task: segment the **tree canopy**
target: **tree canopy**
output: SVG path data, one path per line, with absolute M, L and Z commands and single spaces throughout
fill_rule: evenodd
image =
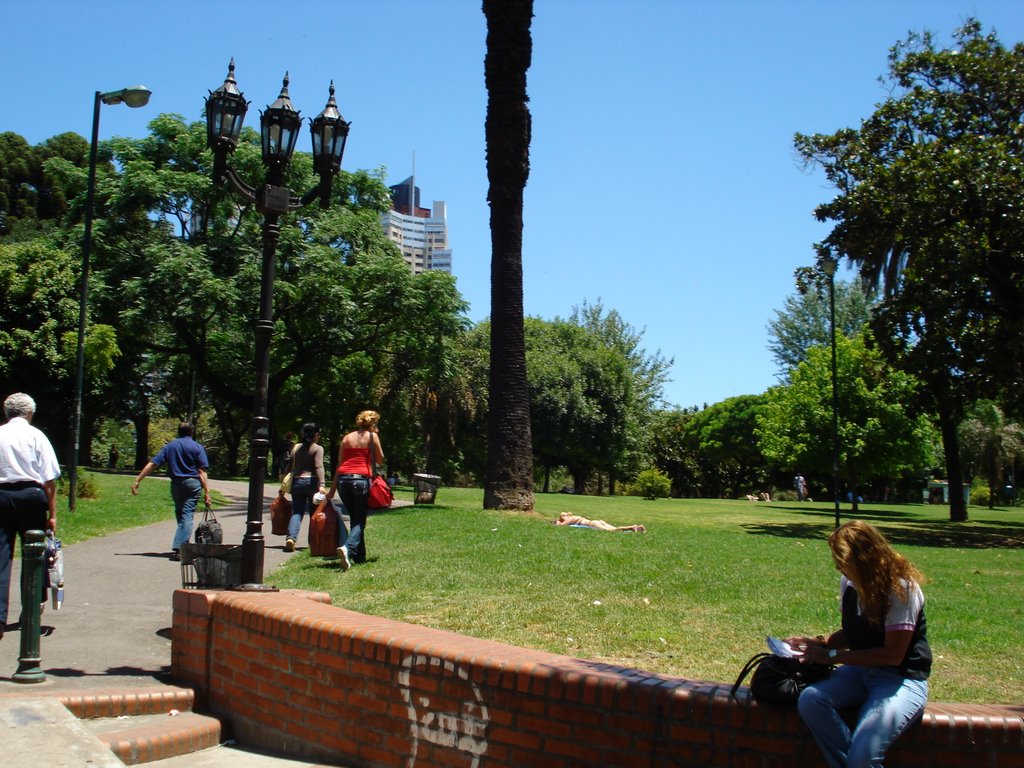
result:
M 929 32 L 912 34 L 891 49 L 886 80 L 893 94 L 856 128 L 845 128 L 832 134 L 796 135 L 796 148 L 808 163 L 820 165 L 838 195 L 815 210 L 817 218 L 834 226 L 818 248 L 823 258 L 848 257 L 868 282 L 883 287 L 885 296 L 874 321 L 874 334 L 890 359 L 918 377 L 925 385 L 924 395 L 939 416 L 952 495 L 951 518 L 965 520 L 956 430 L 967 404 L 984 394 L 1000 397 L 1016 412 L 1024 405 L 1024 210 L 1022 106 L 1024 102 L 1024 45 L 1005 48 L 994 33 L 983 33 L 981 23 L 972 18 L 953 34 L 953 45 L 941 46 Z
M 915 416 L 905 408 L 918 384 L 912 377 L 886 364 L 878 351 L 867 346 L 862 337 L 837 337 L 837 368 L 839 431 L 838 437 L 840 478 L 857 494 L 860 485 L 878 478 L 896 478 L 905 474 L 924 476 L 934 461 L 934 435 L 928 419 L 921 415 Z M 793 372 L 791 385 L 770 390 L 757 417 L 757 440 L 765 456 L 783 468 L 826 477 L 831 477 L 833 461 L 833 413 L 830 348 L 821 346 L 810 349 L 806 360 Z
M 777 374 L 781 382 L 788 382 L 791 371 L 806 359 L 807 350 L 814 346 L 830 344 L 830 309 L 828 289 L 822 280 L 786 298 L 783 309 L 775 311 L 775 318 L 768 322 L 769 341 L 768 347 L 778 367 Z M 856 281 L 835 281 L 836 333 L 851 337 L 861 333 L 871 318 L 871 311 L 875 301 L 873 292 L 864 290 Z

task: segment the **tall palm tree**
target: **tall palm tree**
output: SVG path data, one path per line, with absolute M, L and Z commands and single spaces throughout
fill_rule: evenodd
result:
M 522 263 L 523 195 L 529 172 L 529 149 L 531 125 L 525 77 L 532 58 L 531 22 L 533 15 L 533 0 L 483 0 L 483 8 L 488 27 L 485 72 L 488 101 L 485 127 L 492 249 L 491 270 L 491 317 L 490 390 L 484 508 L 529 510 L 534 507 L 532 454 L 523 312 Z

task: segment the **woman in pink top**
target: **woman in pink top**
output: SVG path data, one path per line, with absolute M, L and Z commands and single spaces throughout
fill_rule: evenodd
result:
M 379 412 L 369 410 L 360 412 L 356 419 L 356 429 L 344 436 L 340 445 L 335 480 L 327 495 L 327 499 L 332 499 L 336 488 L 350 520 L 349 530 L 344 542 L 340 542 L 337 552 L 342 569 L 347 570 L 351 564 L 365 562 L 365 529 L 368 512 L 368 494 L 374 464 L 381 467 L 385 461 L 378 433 Z M 343 535 L 344 527 L 339 525 L 339 532 Z

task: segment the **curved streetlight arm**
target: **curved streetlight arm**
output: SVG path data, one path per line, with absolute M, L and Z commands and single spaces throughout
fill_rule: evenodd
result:
M 330 177 L 322 178 L 320 183 L 300 197 L 293 196 L 288 188 L 267 184 L 257 189 L 245 182 L 233 168 L 224 164 L 215 183 L 226 181 L 233 191 L 250 203 L 257 203 L 261 211 L 281 214 L 306 207 L 315 200 L 319 199 L 321 209 L 330 208 Z
M 257 201 L 257 189 L 249 185 L 236 173 L 234 169 L 225 164 L 220 170 L 220 176 L 214 179 L 215 184 L 225 180 L 229 183 L 231 189 L 237 193 L 248 202 L 252 203 Z

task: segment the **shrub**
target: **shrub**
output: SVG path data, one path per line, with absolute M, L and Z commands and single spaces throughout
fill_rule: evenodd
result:
M 93 499 L 98 498 L 98 487 L 94 478 L 90 474 L 79 471 L 76 481 L 76 497 L 80 499 Z M 66 496 L 69 494 L 69 481 L 66 475 L 62 475 L 57 482 L 57 495 Z
M 632 495 L 639 495 L 646 499 L 652 500 L 669 497 L 671 488 L 671 482 L 667 475 L 660 471 L 652 468 L 638 474 L 632 486 Z
M 988 507 L 990 498 L 990 490 L 988 485 L 973 485 L 970 491 L 969 502 L 972 505 Z

